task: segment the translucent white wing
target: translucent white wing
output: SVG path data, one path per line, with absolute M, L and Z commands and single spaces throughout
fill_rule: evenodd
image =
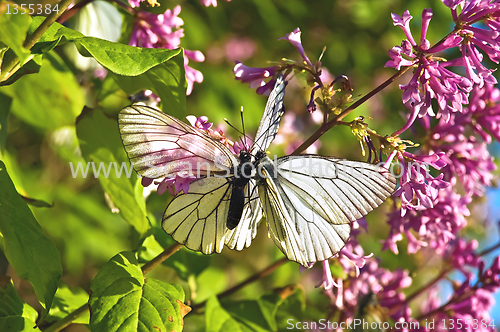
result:
M 283 102 L 285 93 L 286 81 L 281 73 L 277 78 L 275 85 L 269 96 L 259 127 L 257 131 L 251 153 L 254 155 L 258 151 L 266 151 L 273 140 L 278 130 L 281 118 L 283 114 L 284 110 Z
M 192 172 L 195 176 L 199 169 L 200 175 L 206 175 L 207 172 L 224 174 L 238 162 L 236 158 L 226 146 L 208 136 L 204 132 L 193 127 L 152 107 L 141 105 L 131 105 L 121 110 L 118 119 L 121 136 L 124 146 L 130 160 L 134 165 L 134 169 L 142 176 L 153 178 L 171 176 L 179 172 Z
M 240 221 L 238 225 L 235 229 L 227 231 L 225 245 L 231 249 L 241 250 L 250 246 L 251 242 L 255 237 L 257 233 L 257 229 L 262 219 L 262 204 L 260 202 L 255 180 L 250 180 L 245 191 L 247 193 L 247 197 L 245 201 L 245 207 Z
M 176 195 L 167 207 L 163 217 L 162 226 L 166 233 L 171 234 L 174 240 L 184 245 L 190 249 L 208 254 L 215 252 L 220 253 L 225 243 L 229 248 L 239 250 L 249 246 L 251 242 L 255 237 L 258 224 L 262 218 L 262 208 L 258 197 L 257 190 L 253 190 L 252 196 L 246 198 L 245 206 L 241 220 L 237 227 L 232 230 L 227 229 L 227 217 L 232 193 L 231 188 L 232 177 L 224 178 L 211 177 L 198 180 L 190 184 L 189 193 Z M 251 180 L 249 187 L 255 188 L 255 181 Z
M 276 244 L 289 259 L 296 261 L 305 266 L 309 263 L 328 259 L 341 250 L 350 237 L 350 223 L 362 217 L 384 202 L 391 195 L 395 188 L 396 180 L 388 171 L 371 164 L 313 155 L 279 157 L 275 166 L 267 157 L 261 162 L 269 178 L 259 180 L 259 191 L 268 223 L 269 233 Z
M 223 248 L 225 238 L 227 218 L 232 191 L 231 190 L 231 183 L 229 178 L 223 178 L 212 177 L 196 180 L 190 184 L 189 192 L 185 194 L 179 194 L 174 197 L 167 207 L 163 217 L 162 226 L 166 233 L 170 234 L 174 240 L 190 249 L 208 254 L 215 252 L 220 253 Z

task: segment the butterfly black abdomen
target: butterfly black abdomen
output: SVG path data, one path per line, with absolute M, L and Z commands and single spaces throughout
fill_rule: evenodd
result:
M 235 228 L 239 223 L 243 212 L 245 200 L 244 188 L 246 185 L 246 183 L 235 183 L 233 186 L 231 199 L 228 212 L 227 223 L 227 228 L 231 230 Z M 241 182 L 240 180 L 235 182 Z M 248 183 L 248 178 L 246 182 Z
M 247 185 L 250 180 L 251 175 L 253 166 L 250 162 L 251 156 L 247 151 L 241 151 L 239 157 L 240 163 L 236 169 L 235 176 L 232 186 L 232 193 L 228 211 L 227 223 L 226 224 L 228 229 L 232 230 L 239 224 L 243 211 L 245 203 L 245 196 L 244 189 Z

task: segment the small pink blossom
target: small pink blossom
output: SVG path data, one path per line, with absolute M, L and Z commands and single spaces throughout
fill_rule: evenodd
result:
M 305 53 L 301 40 L 301 32 L 298 26 L 295 30 L 290 33 L 286 34 L 285 37 L 282 37 L 278 39 L 281 40 L 288 40 L 299 52 L 304 61 L 310 66 L 312 67 L 313 65 Z
M 200 0 L 200 3 L 204 6 L 208 7 L 210 6 L 217 7 L 217 0 Z M 228 2 L 232 0 L 226 0 Z

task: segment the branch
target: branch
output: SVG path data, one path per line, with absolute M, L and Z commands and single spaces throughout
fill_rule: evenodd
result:
M 311 145 L 325 133 L 332 128 L 340 123 L 341 120 L 355 109 L 365 102 L 373 96 L 388 86 L 404 74 L 411 68 L 414 68 L 410 66 L 404 68 L 400 70 L 380 85 L 357 101 L 350 106 L 334 118 L 328 122 L 323 124 L 303 143 L 291 154 L 294 155 L 298 155 L 302 153 Z
M 87 312 L 89 308 L 87 303 L 86 303 L 74 311 L 55 323 L 43 331 L 46 332 L 56 332 L 60 331 L 72 323 L 73 321 L 81 316 Z
M 478 256 L 483 256 L 488 254 L 494 251 L 499 248 L 500 248 L 500 243 L 498 243 L 498 244 L 490 248 L 486 249 L 479 253 L 478 252 Z
M 236 285 L 217 295 L 218 299 L 225 297 L 239 290 L 249 284 L 270 274 L 279 267 L 285 263 L 289 261 L 287 257 L 283 257 L 283 258 L 277 261 L 265 269 L 253 275 Z M 206 301 L 193 305 L 190 307 L 194 310 L 199 309 L 205 305 Z
M 62 24 L 78 12 L 84 7 L 88 4 L 94 1 L 95 0 L 84 0 L 79 2 L 67 11 L 62 14 L 57 20 L 58 23 Z
M 62 15 L 63 13 L 73 0 L 61 0 L 58 7 L 60 11 L 56 12 L 54 11 L 49 15 L 45 19 L 40 25 L 31 35 L 27 37 L 23 45 L 27 50 L 30 50 L 42 36 L 52 24 L 56 21 L 58 17 Z M 16 72 L 11 70 L 19 63 L 19 57 L 12 57 L 5 62 L 2 71 L 6 73 L 2 80 L 3 81 L 7 79 Z
M 443 271 L 430 282 L 422 287 L 422 288 L 418 290 L 406 298 L 405 302 L 408 303 L 414 299 L 419 295 L 433 286 L 442 279 L 445 275 L 451 271 L 450 269 L 443 269 Z
M 149 272 L 154 268 L 170 257 L 172 255 L 181 249 L 184 246 L 181 244 L 175 243 L 169 247 L 153 259 L 147 263 L 143 265 L 141 269 L 142 269 L 143 274 L 147 274 Z

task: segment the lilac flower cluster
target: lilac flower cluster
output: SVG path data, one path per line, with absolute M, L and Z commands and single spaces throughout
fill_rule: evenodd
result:
M 392 271 L 379 266 L 379 261 L 371 255 L 365 255 L 363 249 L 356 240 L 357 235 L 361 232 L 359 225 L 367 222 L 363 219 L 353 223 L 353 230 L 349 241 L 339 254 L 337 261 L 340 264 L 345 275 L 334 280 L 331 273 L 328 260 L 323 261 L 323 278 L 320 286 L 323 286 L 327 295 L 331 298 L 333 307 L 340 312 L 339 322 L 344 322 L 351 323 L 359 307 L 360 300 L 368 296 L 374 296 L 378 304 L 388 310 L 392 319 L 396 321 L 409 315 L 409 310 L 405 303 L 405 297 L 403 290 L 411 285 L 412 280 L 407 271 L 398 270 Z M 345 281 L 347 275 L 348 282 Z
M 406 124 L 392 135 L 399 135 L 417 123 L 423 127 L 428 135 L 424 138 L 418 156 L 412 155 L 402 149 L 396 152 L 399 160 L 422 162 L 422 166 L 429 165 L 441 172 L 435 179 L 424 171 L 416 172 L 414 168 L 402 169 L 401 186 L 394 195 L 401 197 L 401 218 L 394 211 L 390 216 L 391 229 L 389 237 L 383 246 L 397 252 L 395 244 L 405 233 L 408 239 L 408 251 L 413 252 L 430 243 L 437 250 L 456 237 L 456 232 L 467 225 L 462 216 L 468 215 L 467 205 L 474 196 L 482 196 L 485 187 L 490 185 L 493 177 L 492 172 L 496 167 L 486 147 L 492 137 L 499 138 L 498 113 L 498 90 L 492 86 L 497 82 L 492 74 L 494 70 L 487 69 L 481 62 L 485 54 L 493 61 L 498 63 L 500 48 L 500 2 L 479 1 L 442 1 L 451 9 L 453 19 L 456 25 L 454 30 L 434 46 L 425 38 L 433 15 L 431 9 L 425 9 L 422 14 L 421 36 L 418 44 L 410 31 L 411 16 L 406 10 L 402 17 L 392 14 L 394 24 L 402 29 L 406 37 L 402 44 L 389 51 L 390 60 L 385 65 L 398 69 L 405 66 L 412 66 L 414 71 L 409 83 L 399 87 L 403 90 L 403 102 L 410 111 Z M 435 55 L 451 48 L 458 48 L 463 55 L 459 58 L 448 61 Z M 462 68 L 463 76 L 448 70 L 452 66 Z M 436 99 L 439 110 L 434 112 L 431 99 Z M 417 240 L 410 231 L 411 228 L 420 236 Z M 437 220 L 441 225 L 428 229 Z M 481 21 L 485 24 L 481 26 L 472 25 Z M 436 123 L 432 119 L 435 115 L 440 120 Z M 465 193 L 458 196 L 457 191 Z M 440 190 L 446 194 L 437 194 Z M 406 214 L 409 209 L 413 213 Z
M 180 40 L 184 35 L 184 31 L 181 27 L 184 23 L 182 19 L 178 16 L 182 10 L 179 4 L 173 10 L 167 9 L 164 14 L 155 14 L 143 11 L 136 11 L 134 16 L 135 20 L 133 29 L 129 45 L 150 48 L 158 48 L 175 49 L 179 47 L 181 42 Z M 197 62 L 201 62 L 205 60 L 203 53 L 196 51 L 185 50 L 184 64 L 188 86 L 187 89 L 187 95 L 191 94 L 195 82 L 199 83 L 203 81 L 203 74 L 199 71 L 194 69 L 189 66 L 189 59 Z M 142 0 L 129 0 L 129 4 L 133 7 L 138 7 Z
M 475 247 L 477 244 L 471 243 L 468 245 L 463 242 L 457 247 L 459 248 L 452 256 L 459 255 L 464 255 L 465 260 L 454 261 L 455 264 L 463 263 L 477 267 L 477 276 L 470 272 L 466 272 L 466 280 L 455 286 L 455 292 L 445 301 L 441 300 L 437 288 L 433 287 L 428 293 L 426 300 L 422 302 L 421 309 L 420 319 L 432 319 L 440 324 L 433 329 L 427 328 L 422 328 L 421 331 L 445 330 L 458 331 L 470 330 L 479 331 L 496 331 L 495 323 L 489 313 L 495 303 L 494 294 L 500 287 L 500 258 L 496 257 L 491 266 L 485 271 L 485 262 L 471 255 L 467 247 Z M 465 325 L 460 326 L 455 323 L 460 320 L 465 323 L 467 319 L 470 323 L 469 329 Z
M 366 256 L 356 239 L 358 231 L 354 230 L 351 239 L 335 259 L 345 272 L 342 276 L 332 277 L 329 260 L 322 262 L 323 268 L 322 286 L 341 316 L 339 322 L 353 317 L 362 298 L 373 292 L 380 304 L 394 321 L 414 321 L 430 317 L 489 319 L 488 313 L 493 303 L 492 294 L 499 286 L 498 256 L 490 269 L 483 272 L 484 264 L 476 253 L 477 241 L 466 242 L 458 233 L 467 226 L 468 206 L 474 198 L 484 194 L 484 188 L 491 185 L 496 167 L 487 149 L 493 138 L 500 141 L 500 91 L 493 85 L 497 83 L 492 70 L 487 68 L 483 61 L 486 57 L 498 64 L 500 57 L 500 1 L 478 0 L 442 0 L 450 10 L 456 28 L 434 45 L 426 38 L 433 14 L 431 9 L 423 10 L 420 38 L 414 38 L 410 28 L 412 16 L 406 10 L 402 16 L 392 14 L 393 24 L 400 27 L 406 37 L 399 46 L 393 47 L 389 52 L 390 59 L 385 65 L 402 71 L 413 68 L 413 74 L 407 83 L 401 85 L 403 103 L 409 111 L 405 125 L 390 136 L 377 136 L 384 143 L 383 151 L 390 153 L 385 165 L 394 170 L 393 162 L 399 165 L 399 187 L 394 194 L 393 207 L 388 219 L 389 235 L 383 242 L 383 249 L 399 254 L 397 243 L 407 237 L 407 253 L 412 254 L 425 247 L 439 257 L 447 268 L 437 282 L 453 270 L 461 271 L 467 280 L 456 289 L 451 299 L 442 305 L 424 285 L 423 290 L 429 292 L 431 298 L 421 317 L 413 318 L 402 290 L 412 282 L 406 271 L 391 272 L 379 266 L 378 261 L 370 255 Z M 312 62 L 305 53 L 298 28 L 282 38 L 293 44 L 302 58 L 300 62 L 282 61 L 279 65 L 259 68 L 248 67 L 237 61 L 233 71 L 237 80 L 248 83 L 262 95 L 270 90 L 275 72 L 293 70 L 310 72 L 315 82 L 307 108 L 313 115 L 318 107 L 315 92 L 321 88 L 322 95 L 328 97 L 328 87 L 321 83 L 321 62 Z M 408 130 L 422 127 L 425 134 L 417 145 L 398 137 Z M 451 49 L 457 49 L 462 56 L 454 59 L 445 59 L 439 55 Z M 478 280 L 474 285 L 472 269 L 478 269 Z M 373 143 L 366 134 L 370 152 L 375 150 Z M 414 153 L 407 152 L 411 148 L 415 149 Z

